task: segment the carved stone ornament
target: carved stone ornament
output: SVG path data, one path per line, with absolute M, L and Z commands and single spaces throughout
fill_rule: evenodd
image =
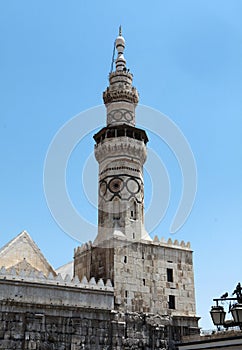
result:
M 104 92 L 103 93 L 103 99 L 105 104 L 111 103 L 114 102 L 124 101 L 132 103 L 137 104 L 139 100 L 139 98 L 137 90 L 136 90 L 133 86 L 130 92 L 130 90 L 126 90 L 120 89 L 111 91 L 111 90 L 107 88 L 108 89 Z
M 123 157 L 130 156 L 139 160 L 139 162 L 143 165 L 146 159 L 147 153 L 146 147 L 145 146 L 143 142 L 137 141 L 132 139 L 132 142 L 122 142 L 121 140 L 106 144 L 105 143 L 101 144 L 98 144 L 95 149 L 95 156 L 98 162 L 102 162 L 101 161 L 110 157 L 110 154 L 112 154 L 112 157 Z

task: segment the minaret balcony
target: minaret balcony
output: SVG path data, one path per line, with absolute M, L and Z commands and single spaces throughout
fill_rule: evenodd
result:
M 93 137 L 96 142 L 96 146 L 103 141 L 107 139 L 113 138 L 126 137 L 134 139 L 139 141 L 143 141 L 145 145 L 148 141 L 148 138 L 146 133 L 144 130 L 124 124 L 120 125 L 118 125 L 110 127 L 106 127 L 102 128 L 99 132 L 94 135 Z

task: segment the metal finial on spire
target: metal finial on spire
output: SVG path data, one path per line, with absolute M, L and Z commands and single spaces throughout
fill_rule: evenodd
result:
M 119 29 L 119 36 L 122 36 L 122 28 L 120 24 Z

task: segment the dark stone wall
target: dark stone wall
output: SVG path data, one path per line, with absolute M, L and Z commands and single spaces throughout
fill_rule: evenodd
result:
M 173 338 L 174 329 L 167 320 L 162 320 L 160 317 L 149 315 L 133 313 L 121 313 L 109 310 L 96 310 L 78 307 L 40 305 L 12 302 L 0 302 L 0 350 L 22 349 L 35 350 L 79 350 L 83 349 L 90 350 L 117 350 L 130 349 L 153 350 L 175 349 Z
M 91 350 L 102 349 L 111 343 L 111 332 L 110 311 L 98 310 L 90 310 L 79 308 L 57 307 L 53 307 L 41 305 L 29 305 L 17 303 L 6 303 L 1 305 L 0 320 L 0 349 L 8 350 L 13 349 L 60 350 L 66 350 L 87 349 Z
M 74 259 L 74 276 L 78 276 L 79 280 L 83 280 L 82 279 L 85 275 L 89 281 L 94 276 L 97 282 L 101 278 L 105 283 L 109 278 L 113 285 L 114 279 L 114 248 L 91 247 L 84 251 L 75 254 Z

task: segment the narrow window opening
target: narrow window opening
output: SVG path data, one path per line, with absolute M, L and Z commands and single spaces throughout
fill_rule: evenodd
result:
M 144 259 L 144 252 L 142 250 L 142 259 Z
M 145 287 L 145 279 L 143 279 L 143 284 Z
M 120 129 L 122 130 L 117 130 L 117 135 L 118 137 L 123 136 L 125 135 L 124 130 Z
M 118 199 L 115 199 L 113 205 L 113 219 L 115 220 L 119 220 L 120 218 L 120 203 Z
M 173 269 L 169 268 L 167 268 L 167 281 L 169 282 L 173 282 Z
M 135 239 L 135 233 L 133 233 L 133 239 Z
M 130 217 L 132 220 L 136 220 L 137 218 L 137 205 L 135 201 L 133 201 L 133 203 L 131 205 L 130 213 Z
M 173 295 L 169 295 L 169 299 L 168 303 L 169 305 L 169 309 L 175 309 L 175 296 Z
M 125 294 L 126 299 L 128 296 L 128 291 L 126 289 Z
M 136 220 L 137 212 L 137 205 L 135 201 L 134 203 L 134 207 L 133 205 L 134 209 L 134 220 Z
M 124 256 L 124 263 L 127 263 L 127 256 Z
M 132 130 L 127 130 L 127 131 L 126 135 L 131 138 L 133 138 L 133 134 Z

